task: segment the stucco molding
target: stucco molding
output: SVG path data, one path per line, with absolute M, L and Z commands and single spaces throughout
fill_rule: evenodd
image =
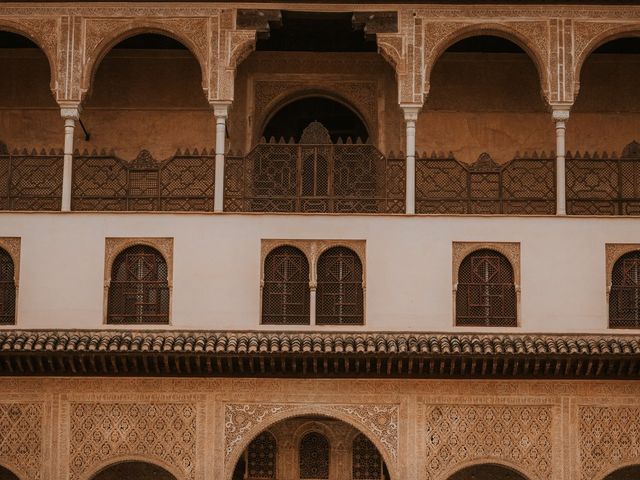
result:
M 512 266 L 514 273 L 514 279 L 517 289 L 521 283 L 520 250 L 520 243 L 516 242 L 452 242 L 452 268 L 453 266 L 452 276 L 454 285 L 458 283 L 458 274 L 461 262 L 470 254 L 475 251 L 483 249 L 489 249 L 494 250 L 502 254 L 508 259 Z

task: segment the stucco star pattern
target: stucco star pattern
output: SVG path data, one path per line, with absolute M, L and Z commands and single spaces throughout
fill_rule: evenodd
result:
M 551 406 L 482 405 L 428 405 L 425 409 L 425 442 L 426 446 L 425 463 L 425 479 L 440 479 L 443 472 L 448 471 L 455 466 L 474 459 L 490 459 L 501 460 L 521 466 L 529 472 L 534 473 L 539 480 L 552 478 L 552 437 L 551 433 L 552 417 Z
M 640 406 L 615 406 L 586 405 L 579 407 L 579 446 L 581 470 L 580 479 L 585 480 L 590 480 L 603 477 L 606 473 L 617 466 L 632 462 L 637 462 L 640 457 Z
M 70 406 L 70 444 L 69 459 L 71 480 L 81 479 L 85 473 L 106 460 L 113 458 L 132 456 L 139 456 L 158 459 L 166 464 L 171 465 L 183 473 L 185 479 L 195 479 L 197 408 L 195 404 L 167 402 L 140 403 L 116 402 L 73 402 Z
M 11 402 L 13 403 L 0 403 L 0 464 L 15 466 L 30 480 L 39 480 L 43 478 L 41 472 L 43 460 L 42 443 L 43 403 Z

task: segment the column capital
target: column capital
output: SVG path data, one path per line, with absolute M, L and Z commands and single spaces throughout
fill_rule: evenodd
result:
M 228 111 L 230 106 L 232 102 L 230 101 L 210 101 L 210 105 L 211 105 L 214 111 L 214 115 L 217 117 L 222 117 L 226 118 L 228 115 Z
M 552 117 L 555 122 L 563 122 L 568 120 L 570 116 L 570 106 L 552 106 Z
M 60 113 L 62 118 L 66 120 L 66 119 L 70 119 L 78 122 L 80 116 L 81 108 L 79 104 L 60 104 Z
M 400 104 L 400 107 L 403 111 L 404 115 L 404 121 L 413 121 L 413 122 L 417 121 L 418 115 L 423 106 L 422 104 Z

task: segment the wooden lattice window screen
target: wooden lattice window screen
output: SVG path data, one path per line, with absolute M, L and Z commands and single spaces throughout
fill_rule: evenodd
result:
M 626 254 L 619 258 L 614 265 L 612 273 L 612 280 L 609 301 L 609 326 L 612 328 L 640 328 L 640 249 Z
M 282 246 L 271 251 L 265 258 L 264 268 L 262 322 L 264 324 L 307 325 L 310 321 L 309 265 L 305 254 L 297 248 L 290 246 Z
M 343 247 L 334 247 L 329 249 L 319 257 L 317 269 L 317 298 L 316 321 L 317 325 L 335 325 L 339 324 L 360 325 L 364 323 L 364 311 L 363 270 L 361 261 L 357 254 L 349 248 Z
M 353 441 L 352 448 L 352 480 L 379 480 L 383 478 L 382 458 L 379 452 L 373 443 L 363 434 L 358 434 Z
M 248 473 L 247 480 L 253 480 L 272 479 L 276 478 L 276 463 L 277 447 L 276 440 L 270 432 L 266 431 L 256 437 L 250 444 L 247 450 L 247 471 Z
M 506 257 L 498 252 L 488 249 L 481 249 L 470 254 L 460 263 L 456 296 L 456 326 L 517 326 L 517 299 L 512 265 Z
M 329 479 L 330 448 L 328 440 L 321 434 L 317 432 L 310 432 L 303 437 L 300 443 L 299 450 L 299 461 L 300 479 L 307 480 L 324 480 Z
M 126 249 L 117 256 L 112 264 L 111 278 L 108 294 L 108 305 L 107 324 L 165 324 L 169 323 L 170 290 L 168 284 L 168 273 L 167 264 L 163 256 L 154 248 L 144 245 L 136 245 Z
M 5 325 L 15 324 L 16 287 L 14 278 L 15 272 L 13 260 L 9 253 L 0 248 L 0 324 Z

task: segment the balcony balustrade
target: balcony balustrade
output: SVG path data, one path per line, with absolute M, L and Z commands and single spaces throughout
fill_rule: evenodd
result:
M 625 147 L 620 158 L 615 154 L 601 153 L 567 154 L 566 162 L 567 198 L 567 213 L 574 215 L 640 215 L 640 144 L 634 141 Z
M 279 142 L 260 143 L 246 156 L 226 155 L 224 178 L 224 210 L 231 212 L 325 212 L 348 213 L 403 213 L 405 209 L 406 162 L 402 155 L 385 157 L 375 146 L 361 142 L 331 143 L 326 137 L 320 141 L 295 143 Z M 215 156 L 213 151 L 186 150 L 163 161 L 155 161 L 147 151 L 142 151 L 135 160 L 128 162 L 105 152 L 76 152 L 73 159 L 72 209 L 79 211 L 214 211 Z M 555 213 L 556 191 L 556 159 L 551 155 L 526 154 L 501 165 L 484 153 L 474 164 L 466 164 L 443 154 L 421 155 L 416 160 L 416 214 L 480 214 L 551 215 Z M 571 215 L 640 215 L 640 144 L 633 142 L 625 147 L 621 155 L 602 153 L 566 154 L 567 213 Z M 27 150 L 9 152 L 5 145 L 0 144 L 0 210 L 56 211 L 61 209 L 63 166 L 63 152 Z
M 556 206 L 555 177 L 555 158 L 535 154 L 515 159 L 503 165 L 496 164 L 487 153 L 482 154 L 474 164 L 464 164 L 453 157 L 435 153 L 428 157 L 424 155 L 416 160 L 416 213 L 465 214 L 554 214 Z
M 143 150 L 133 162 L 127 162 L 105 152 L 89 154 L 85 152 L 74 156 L 73 167 L 72 210 L 105 211 L 214 211 L 215 156 L 213 152 L 201 151 L 179 151 L 172 157 L 162 162 L 155 161 L 147 150 Z
M 258 144 L 247 157 L 227 157 L 225 169 L 225 211 L 265 212 L 326 212 L 349 213 L 403 213 L 405 208 L 405 165 L 403 159 L 386 158 L 373 145 L 356 143 L 339 144 L 321 143 L 303 143 L 299 144 L 277 143 Z
M 34 149 L 30 153 L 26 150 L 9 152 L 5 144 L 0 144 L 0 210 L 38 210 L 42 211 L 53 210 L 60 210 L 62 194 L 63 160 L 63 153 L 52 151 L 48 153 L 44 150 L 38 152 Z

